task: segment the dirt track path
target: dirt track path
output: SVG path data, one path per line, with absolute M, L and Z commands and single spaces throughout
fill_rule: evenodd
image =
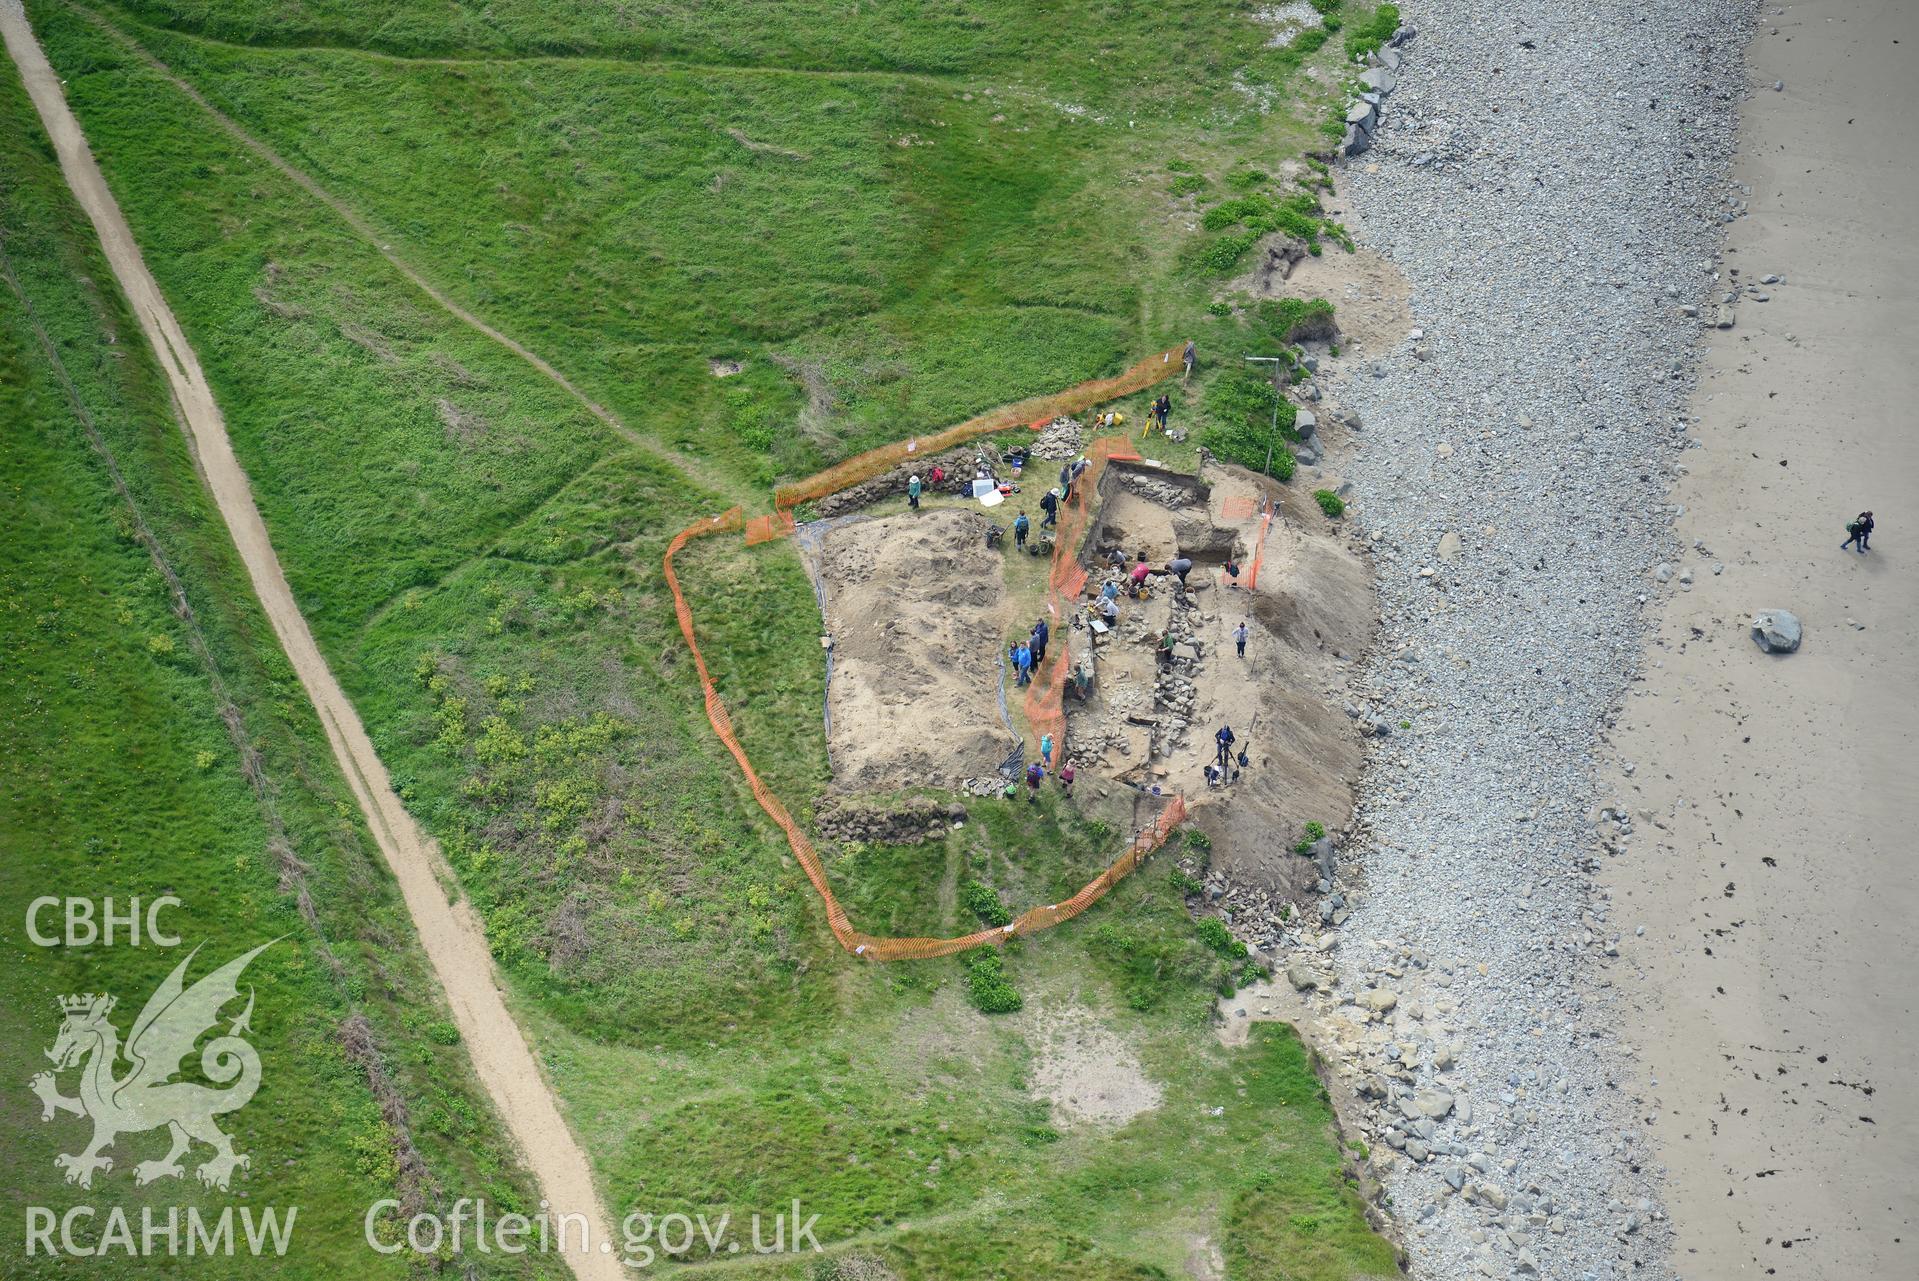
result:
M 596 1196 L 584 1153 L 569 1131 L 525 1039 L 506 1008 L 481 927 L 467 905 L 450 901 L 439 881 L 439 852 L 403 808 L 355 712 L 321 655 L 290 591 L 200 366 L 144 261 L 17 0 L 0 0 L 0 33 L 55 148 L 67 182 L 96 229 L 110 265 L 165 373 L 204 476 L 277 637 L 325 727 L 330 744 L 400 889 L 481 1081 L 499 1110 L 554 1213 L 583 1213 L 601 1242 L 615 1242 Z M 625 1276 L 614 1254 L 568 1254 L 575 1276 L 592 1281 Z

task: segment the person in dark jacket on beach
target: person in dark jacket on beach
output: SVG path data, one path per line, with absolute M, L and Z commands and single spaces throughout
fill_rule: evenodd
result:
M 1872 512 L 1864 511 L 1852 522 L 1847 525 L 1848 539 L 1841 546 L 1840 550 L 1846 550 L 1856 543 L 1859 553 L 1864 554 L 1869 551 L 1869 538 L 1875 524 Z

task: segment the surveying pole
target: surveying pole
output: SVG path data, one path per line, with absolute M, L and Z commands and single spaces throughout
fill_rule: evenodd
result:
M 1273 365 L 1273 378 L 1275 397 L 1273 408 L 1273 417 L 1264 473 L 1270 477 L 1272 459 L 1277 440 L 1277 411 L 1280 395 L 1278 380 L 1282 357 L 1264 357 L 1247 355 L 1244 359 L 1250 363 L 1269 363 Z

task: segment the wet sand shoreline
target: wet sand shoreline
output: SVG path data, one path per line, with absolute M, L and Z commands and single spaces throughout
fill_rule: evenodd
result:
M 1767 6 L 1747 55 L 1751 83 L 1734 174 L 1750 212 L 1729 226 L 1720 289 L 1740 291 L 1733 329 L 1707 329 L 1687 472 L 1673 490 L 1682 547 L 1660 623 L 1615 733 L 1613 788 L 1643 835 L 1608 868 L 1625 964 L 1612 971 L 1644 1070 L 1637 1085 L 1667 1178 L 1675 1272 L 1690 1280 L 1721 1277 L 1878 1278 L 1919 1275 L 1919 1109 L 1903 1076 L 1919 1059 L 1913 976 L 1919 968 L 1919 867 L 1912 858 L 1919 813 L 1914 721 L 1919 692 L 1911 648 L 1919 618 L 1919 449 L 1909 419 L 1919 396 L 1919 365 L 1907 348 L 1919 324 L 1919 85 L 1919 7 L 1893 0 Z M 1752 612 L 1791 609 L 1806 626 L 1799 653 L 1768 657 L 1748 637 Z M 1869 507 L 1880 522 L 1870 556 L 1839 551 L 1847 519 Z

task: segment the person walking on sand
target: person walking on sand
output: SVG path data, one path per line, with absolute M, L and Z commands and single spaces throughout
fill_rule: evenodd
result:
M 1193 340 L 1189 339 L 1186 343 L 1183 352 L 1183 371 L 1182 381 L 1188 380 L 1196 365 L 1196 346 Z
M 1215 735 L 1217 749 L 1216 762 L 1223 774 L 1229 767 L 1231 748 L 1236 738 L 1229 725 L 1222 725 Z
M 1041 524 L 1042 528 L 1056 525 L 1059 501 L 1059 490 L 1050 488 L 1040 499 L 1040 506 L 1044 514 Z
M 1840 550 L 1846 550 L 1856 543 L 1859 554 L 1865 554 L 1868 550 L 1868 540 L 1874 524 L 1871 511 L 1864 511 L 1845 527 L 1849 536 L 1845 543 L 1841 543 Z
M 1062 766 L 1057 777 L 1061 788 L 1062 795 L 1069 798 L 1072 796 L 1073 785 L 1076 777 L 1076 771 L 1072 762 L 1067 761 Z
M 1013 530 L 1017 548 L 1021 550 L 1025 549 L 1030 528 L 1030 521 L 1027 515 L 1023 512 L 1018 515 L 1013 525 Z
M 1246 621 L 1242 621 L 1234 630 L 1233 634 L 1238 658 L 1244 659 L 1249 632 Z
M 1028 767 L 1026 774 L 1029 802 L 1034 804 L 1038 802 L 1040 788 L 1045 776 L 1045 771 L 1039 763 L 1035 762 Z
M 910 476 L 907 486 L 907 493 L 910 509 L 919 510 L 922 490 L 921 478 L 916 474 Z

